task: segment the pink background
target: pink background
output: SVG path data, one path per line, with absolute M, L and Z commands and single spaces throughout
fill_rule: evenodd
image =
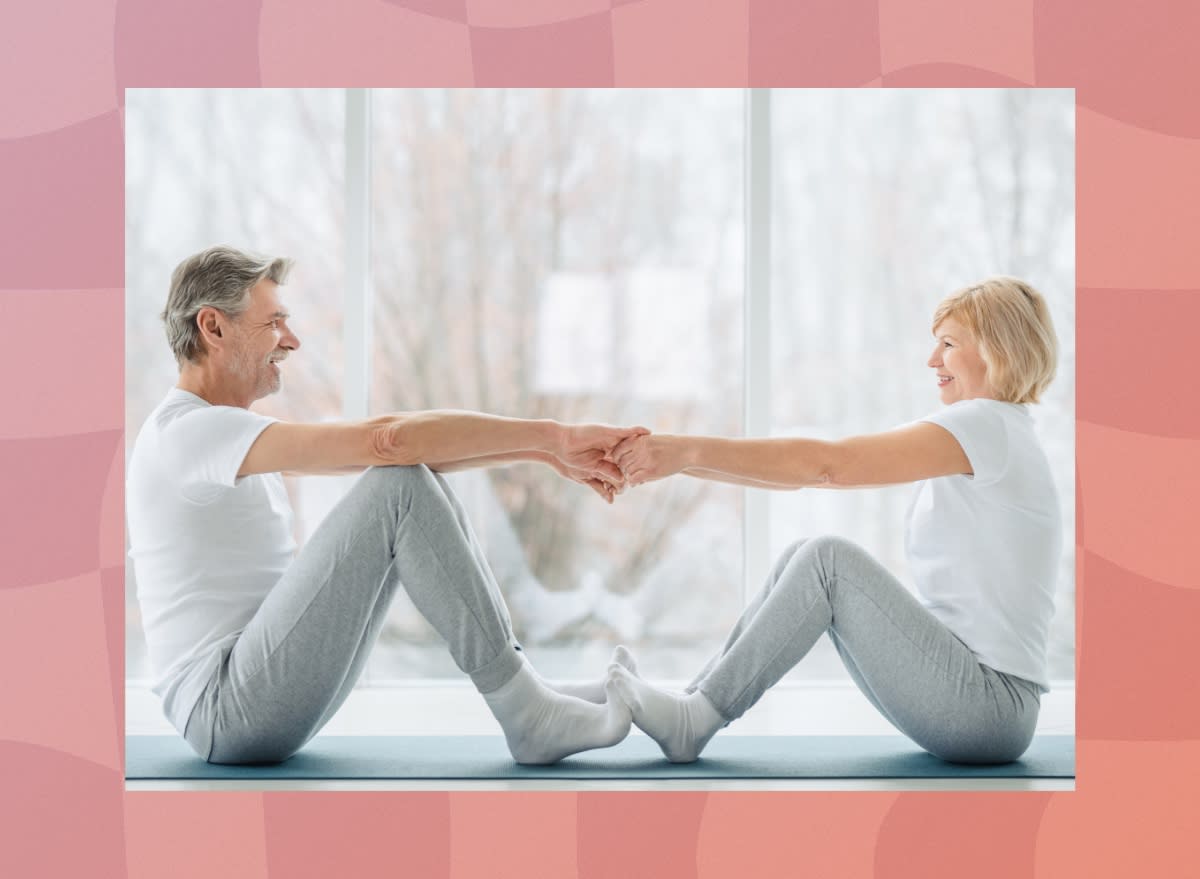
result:
M 25 0 L 0 12 L 0 523 L 0 875 L 106 876 L 716 876 L 1130 876 L 1194 875 L 1200 855 L 1196 802 L 1200 771 L 1200 687 L 1194 646 L 1200 607 L 1195 498 L 1200 494 L 1200 420 L 1193 349 L 1200 323 L 1200 53 L 1200 4 L 1190 0 L 1127 3 L 1050 0 L 354 0 L 329 1 Z M 1052 794 L 125 793 L 122 778 L 123 89 L 128 86 L 721 85 L 758 86 L 1052 86 L 1078 89 L 1078 791 Z

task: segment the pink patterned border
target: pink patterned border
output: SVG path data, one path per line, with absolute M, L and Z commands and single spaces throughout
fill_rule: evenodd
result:
M 811 875 L 868 876 L 1167 876 L 1196 869 L 1195 793 L 1200 777 L 1200 701 L 1192 643 L 1200 612 L 1200 557 L 1193 548 L 1200 475 L 1200 424 L 1191 351 L 1200 317 L 1200 103 L 1199 6 L 1190 0 L 1082 4 L 1061 0 L 453 0 L 208 0 L 24 0 L 0 11 L 0 374 L 5 378 L 0 433 L 0 874 L 8 876 L 620 876 Z M 466 85 L 750 85 L 768 86 L 1074 86 L 1078 105 L 1078 324 L 1079 786 L 1077 792 L 1019 794 L 295 794 L 289 793 L 125 794 L 122 779 L 123 89 L 129 86 Z

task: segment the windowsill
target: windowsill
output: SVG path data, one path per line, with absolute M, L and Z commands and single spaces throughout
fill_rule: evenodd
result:
M 469 684 L 437 681 L 403 681 L 355 689 L 321 733 L 328 735 L 496 735 L 499 729 L 482 701 Z M 892 735 L 896 732 L 851 682 L 828 681 L 822 682 L 783 682 L 766 694 L 759 704 L 722 734 L 759 735 Z M 126 732 L 130 735 L 157 735 L 175 732 L 161 712 L 159 701 L 146 685 L 134 682 L 126 685 Z M 1052 691 L 1043 696 L 1037 729 L 1038 734 L 1073 735 L 1075 730 L 1075 682 L 1051 682 Z

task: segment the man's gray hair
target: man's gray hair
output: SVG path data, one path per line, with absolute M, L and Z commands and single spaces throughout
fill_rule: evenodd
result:
M 164 322 L 169 345 L 180 368 L 186 361 L 197 362 L 205 356 L 205 350 L 196 317 L 203 308 L 212 307 L 232 317 L 239 317 L 248 306 L 250 289 L 265 278 L 280 284 L 285 283 L 293 262 L 289 258 L 265 256 L 244 252 L 229 246 L 220 245 L 211 247 L 184 260 L 173 272 L 167 303 L 161 317 Z

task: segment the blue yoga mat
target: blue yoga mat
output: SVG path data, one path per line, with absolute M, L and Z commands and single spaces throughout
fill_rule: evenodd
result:
M 946 763 L 924 752 L 901 736 L 725 736 L 714 738 L 699 761 L 677 766 L 666 761 L 655 744 L 643 736 L 632 736 L 613 748 L 586 752 L 545 767 L 520 766 L 513 761 L 500 736 L 319 736 L 283 764 L 230 766 L 209 764 L 197 757 L 179 736 L 129 736 L 126 741 L 126 777 L 131 780 L 198 779 L 212 780 L 381 779 L 793 779 L 816 778 L 1074 778 L 1074 738 L 1069 736 L 1038 736 L 1020 760 L 1008 764 L 985 766 Z

